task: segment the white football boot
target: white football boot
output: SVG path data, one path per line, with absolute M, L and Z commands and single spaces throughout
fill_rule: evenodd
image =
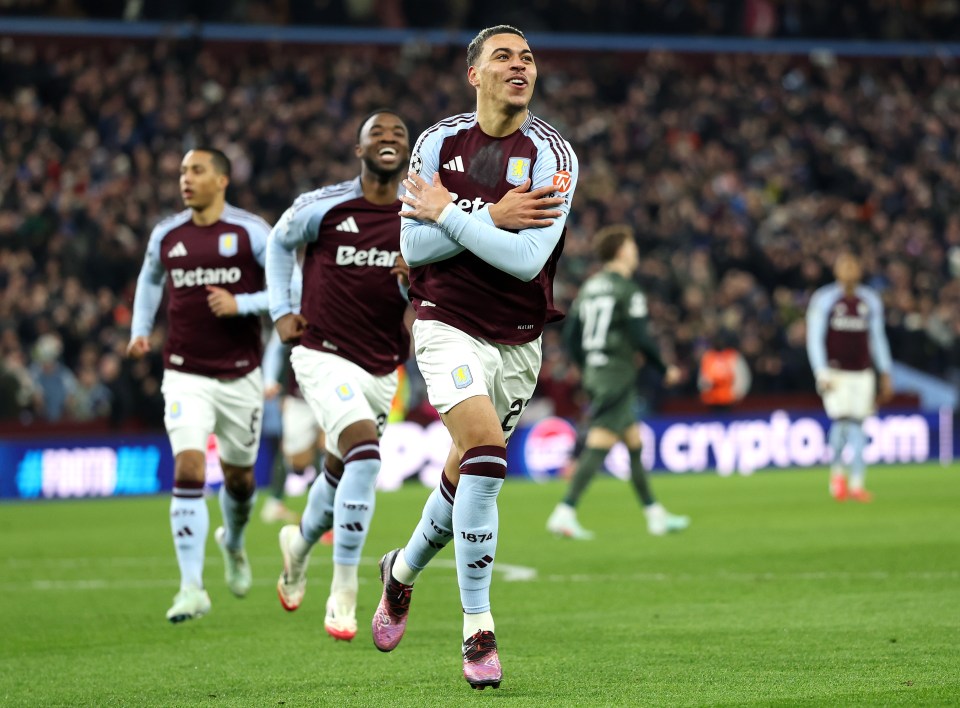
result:
M 559 503 L 555 508 L 548 519 L 547 526 L 548 531 L 559 536 L 570 538 L 577 540 L 591 540 L 595 537 L 593 532 L 585 529 L 578 522 L 575 509 L 564 503 Z
M 226 584 L 233 594 L 238 597 L 245 597 L 249 591 L 252 584 L 252 573 L 245 549 L 235 551 L 229 550 L 225 543 L 225 529 L 222 525 L 216 529 L 215 534 L 216 543 L 220 548 L 224 559 L 225 577 Z
M 202 588 L 193 586 L 182 589 L 175 597 L 173 604 L 167 612 L 165 617 L 172 623 L 179 623 L 191 619 L 197 619 L 208 613 L 211 608 L 211 602 L 207 592 Z
M 651 535 L 662 536 L 670 532 L 676 532 L 684 530 L 690 525 L 690 517 L 671 514 L 660 503 L 656 503 L 644 508 L 644 513 L 646 517 L 648 530 Z
M 305 594 L 306 578 L 306 572 L 309 561 L 309 555 L 301 559 L 292 550 L 294 541 L 300 534 L 299 526 L 294 525 L 286 525 L 279 531 L 279 543 L 283 561 L 283 568 L 277 584 L 278 596 L 282 606 L 288 611 L 295 611 L 300 605 Z
M 335 639 L 349 641 L 355 637 L 357 632 L 356 609 L 356 601 L 357 591 L 339 591 L 331 594 L 327 601 L 324 625 L 326 632 Z

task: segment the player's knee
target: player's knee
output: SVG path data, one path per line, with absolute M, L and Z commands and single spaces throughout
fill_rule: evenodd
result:
M 174 478 L 175 482 L 203 483 L 205 479 L 206 461 L 204 453 L 194 450 L 187 450 L 179 453 L 175 456 L 174 473 Z
M 346 462 L 349 452 L 359 445 L 368 443 L 371 441 L 377 442 L 379 438 L 376 423 L 372 420 L 362 420 L 351 424 L 345 428 L 338 438 L 338 448 L 342 459 Z
M 305 450 L 291 455 L 289 459 L 293 471 L 298 474 L 302 474 L 304 470 L 314 462 L 314 450 L 312 447 Z
M 224 484 L 228 492 L 234 499 L 241 500 L 249 499 L 253 494 L 255 490 L 255 484 L 253 468 L 248 466 L 237 466 L 222 462 L 221 463 L 224 474 Z

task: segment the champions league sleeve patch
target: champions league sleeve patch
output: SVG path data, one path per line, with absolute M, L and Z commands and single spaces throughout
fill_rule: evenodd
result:
M 423 164 L 423 160 L 419 153 L 416 152 L 412 154 L 410 162 L 410 170 L 416 174 L 420 174 Z
M 468 365 L 460 365 L 451 372 L 454 384 L 457 389 L 463 389 L 469 387 L 473 382 L 473 378 Z

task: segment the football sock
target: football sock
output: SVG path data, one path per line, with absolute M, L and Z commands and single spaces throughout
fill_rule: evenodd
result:
M 219 500 L 222 513 L 225 531 L 224 543 L 228 550 L 235 551 L 242 549 L 244 545 L 244 531 L 256 498 L 256 488 L 251 488 L 247 497 L 240 497 L 235 491 L 231 491 L 224 482 L 219 491 Z
M 344 457 L 344 471 L 336 492 L 334 503 L 334 522 L 335 526 L 333 559 L 335 564 L 358 565 L 374 512 L 376 479 L 380 469 L 380 455 L 378 440 L 369 440 L 359 443 L 349 450 Z
M 494 621 L 491 613 L 488 611 L 484 612 L 470 614 L 464 613 L 463 620 L 463 639 L 465 641 L 479 631 L 495 631 Z
M 331 594 L 335 595 L 341 593 L 356 594 L 358 587 L 358 565 L 347 565 L 335 563 L 333 570 L 333 576 L 331 584 Z
M 326 531 L 333 527 L 333 511 L 335 495 L 340 480 L 325 466 L 322 473 L 313 483 L 308 494 L 307 504 L 302 516 L 300 526 L 300 536 L 303 541 L 303 545 L 295 541 L 293 551 L 300 556 L 304 556 Z
M 453 508 L 457 488 L 450 482 L 446 475 L 442 472 L 440 483 L 433 491 L 426 501 L 421 518 L 409 541 L 395 561 L 393 572 L 394 578 L 403 584 L 412 585 L 419 574 L 439 551 L 447 545 L 453 536 Z
M 657 503 L 650 486 L 648 474 L 644 468 L 641 459 L 641 449 L 631 449 L 629 452 L 631 471 L 631 482 L 644 507 L 650 506 Z
M 178 563 L 181 575 L 181 590 L 190 587 L 203 587 L 203 572 L 205 545 L 209 527 L 209 514 L 206 501 L 203 497 L 203 482 L 175 482 L 170 508 L 171 529 Z
M 829 433 L 829 444 L 832 452 L 831 461 L 835 467 L 839 467 L 843 466 L 843 459 L 842 454 L 847 441 L 847 420 L 836 419 L 832 423 Z
M 852 461 L 850 469 L 850 485 L 853 490 L 862 490 L 864 486 L 866 470 L 864 459 L 864 449 L 866 445 L 866 436 L 860 423 L 853 420 L 853 422 L 848 423 L 848 437 L 852 450 Z
M 284 491 L 286 478 L 290 470 L 288 465 L 281 454 L 277 454 L 272 470 L 269 492 L 272 497 L 278 500 L 282 500 L 284 496 Z
M 463 611 L 469 614 L 488 612 L 490 608 L 489 592 L 498 536 L 498 512 L 496 500 L 506 474 L 505 447 L 489 445 L 472 448 L 465 453 L 460 462 L 460 478 L 452 514 L 457 573 Z
M 563 502 L 571 507 L 575 507 L 579 499 L 595 475 L 601 468 L 609 450 L 587 447 L 579 457 L 576 469 L 572 477 Z

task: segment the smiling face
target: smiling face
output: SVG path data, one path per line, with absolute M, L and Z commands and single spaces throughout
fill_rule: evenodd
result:
M 375 114 L 368 119 L 361 128 L 359 142 L 355 149 L 355 153 L 363 162 L 364 169 L 374 174 L 382 180 L 388 180 L 403 172 L 407 167 L 410 158 L 409 135 L 404 122 L 397 116 L 391 113 L 385 112 Z
M 513 113 L 525 110 L 531 101 L 534 87 L 537 77 L 537 69 L 532 52 L 524 38 L 514 34 L 505 33 L 490 36 L 484 43 L 476 63 L 468 68 L 468 80 L 477 90 L 478 110 L 499 110 Z

